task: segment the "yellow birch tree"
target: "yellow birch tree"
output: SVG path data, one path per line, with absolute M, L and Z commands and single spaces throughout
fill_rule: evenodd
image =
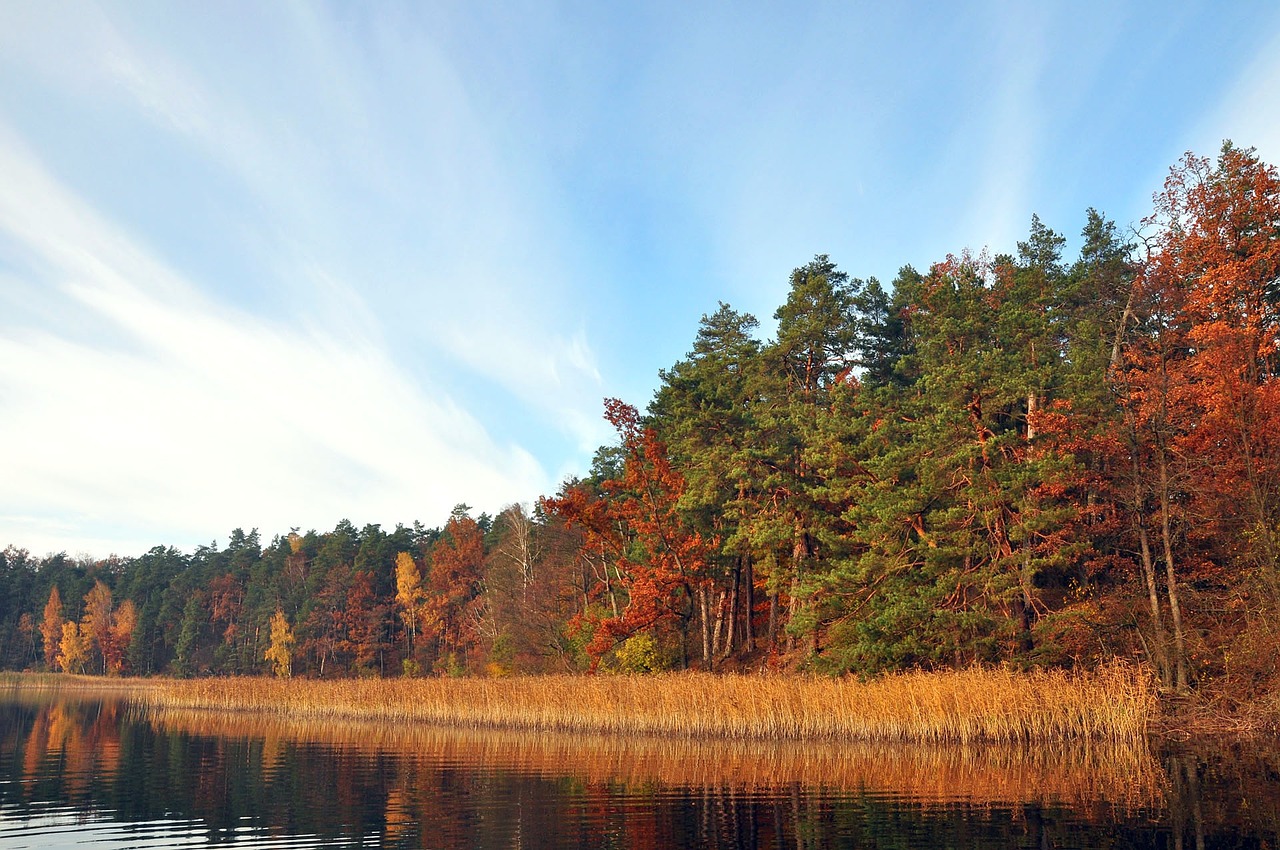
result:
M 62 634 L 59 647 L 58 663 L 62 671 L 70 673 L 81 673 L 88 658 L 89 652 L 89 643 L 76 621 L 67 621 L 62 624 Z
M 272 663 L 275 675 L 282 678 L 287 678 L 291 676 L 292 657 L 295 640 L 292 630 L 282 610 L 277 609 L 270 621 L 270 645 L 263 658 Z
M 416 663 L 413 656 L 418 612 L 425 598 L 425 593 L 421 585 L 421 574 L 412 556 L 407 552 L 402 552 L 397 555 L 396 564 L 396 581 L 397 587 L 396 602 L 400 609 L 400 616 L 405 626 L 406 646 L 405 671 L 409 674 Z
M 43 649 L 47 669 L 52 670 L 57 669 L 64 621 L 62 610 L 62 603 L 59 591 L 55 584 L 52 589 L 43 613 L 40 629 L 43 642 Z

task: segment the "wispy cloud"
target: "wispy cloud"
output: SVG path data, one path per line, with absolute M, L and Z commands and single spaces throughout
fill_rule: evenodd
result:
M 611 437 L 598 412 L 602 395 L 643 403 L 659 370 L 687 351 L 699 314 L 725 299 L 765 320 L 784 298 L 788 271 L 824 251 L 854 275 L 890 279 L 902 263 L 925 265 L 963 247 L 1011 250 L 1033 210 L 1061 230 L 1089 203 L 1129 221 L 1153 187 L 1146 169 L 1162 169 L 1205 103 L 1203 131 L 1184 146 L 1210 152 L 1225 134 L 1277 160 L 1275 17 L 1187 4 L 1157 15 L 1095 3 L 1019 7 L 985 1 L 941 14 L 927 4 L 709 7 L 666 2 L 635 9 L 534 5 L 245 3 L 137 7 L 89 3 L 0 3 L 0 478 L 0 534 L 35 547 L 202 540 L 235 524 L 274 531 L 338 518 L 430 519 L 456 501 L 527 500 L 553 484 L 544 470 L 582 472 L 594 446 Z M 1214 106 L 1237 63 L 1269 39 L 1220 108 Z
M 0 233 L 28 276 L 37 276 L 48 300 L 90 312 L 100 320 L 93 334 L 69 337 L 56 328 L 0 328 L 0 466 L 6 470 L 6 491 L 0 498 L 0 537 L 31 547 L 73 548 L 114 539 L 123 547 L 142 541 L 188 544 L 209 538 L 212 530 L 254 525 L 273 533 L 297 525 L 325 526 L 344 516 L 385 523 L 443 516 L 457 500 L 490 507 L 533 496 L 549 484 L 537 462 L 519 447 L 495 445 L 479 422 L 438 391 L 411 381 L 373 340 L 335 342 L 310 329 L 274 326 L 206 297 L 51 177 L 38 161 L 10 137 L 0 140 L 0 170 L 7 178 L 0 200 Z
M 1212 154 L 1226 137 L 1238 145 L 1256 147 L 1264 161 L 1280 164 L 1280 111 L 1277 107 L 1277 94 L 1280 90 L 1280 33 L 1265 42 L 1243 69 L 1220 106 L 1213 110 L 1195 127 L 1194 136 L 1187 146 L 1201 153 Z
M 1025 234 L 1031 211 L 1029 195 L 1042 149 L 1045 114 L 1048 108 L 1042 79 L 1050 49 L 1046 43 L 1048 16 L 1039 7 L 1000 8 L 997 35 L 985 48 L 989 75 L 981 81 L 979 90 L 967 105 L 971 111 L 965 133 L 981 154 L 976 171 L 968 175 L 974 193 L 955 239 L 955 246 L 1009 251 L 1016 240 Z
M 513 129 L 482 109 L 437 29 L 390 7 L 338 22 L 331 9 L 300 4 L 255 10 L 252 29 L 217 9 L 135 18 L 126 9 L 85 4 L 73 13 L 45 6 L 0 9 L 0 78 L 50 101 L 63 119 L 122 133 L 124 159 L 88 142 L 29 153 L 47 118 L 18 99 L 0 100 L 4 219 L 0 232 L 0 302 L 16 307 L 1 324 L 3 403 L 21 391 L 22 407 L 0 431 L 34 450 L 4 458 L 30 487 L 9 509 L 12 540 L 36 547 L 74 546 L 74 540 L 191 541 L 236 524 L 273 531 L 344 516 L 432 521 L 460 499 L 492 510 L 508 499 L 530 499 L 554 485 L 542 467 L 564 468 L 566 449 L 581 462 L 604 435 L 598 412 L 603 382 L 581 312 L 572 310 L 570 244 L 535 146 L 509 144 Z M 118 171 L 147 201 L 84 183 Z M 169 176 L 135 155 L 144 149 L 158 152 Z M 96 508 L 105 491 L 130 514 Z M 93 427 L 73 410 L 93 410 Z
M 500 114 L 485 112 L 467 82 L 472 68 L 459 68 L 440 33 L 403 9 L 368 10 L 353 27 L 322 8 L 297 4 L 264 11 L 255 18 L 263 32 L 256 42 L 220 17 L 211 22 L 237 39 L 234 78 L 225 79 L 227 55 L 219 50 L 201 60 L 180 54 L 182 44 L 206 45 L 210 38 L 179 18 L 168 30 L 172 43 L 159 43 L 119 10 L 86 9 L 86 15 L 68 22 L 59 12 L 27 13 L 13 46 L 28 68 L 89 103 L 114 102 L 193 151 L 248 193 L 265 233 L 247 235 L 265 256 L 291 313 L 351 319 L 350 305 L 363 299 L 388 334 L 420 330 L 412 348 L 453 359 L 559 426 L 564 413 L 600 396 L 599 375 L 579 316 L 567 315 L 572 240 L 557 219 L 555 189 L 545 175 L 536 138 L 520 139 Z M 70 37 L 80 53 L 73 70 L 51 60 Z M 273 80 L 270 86 L 244 87 L 244 79 Z

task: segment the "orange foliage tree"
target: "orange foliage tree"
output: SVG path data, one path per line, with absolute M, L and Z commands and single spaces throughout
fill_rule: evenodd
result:
M 437 650 L 436 664 L 442 669 L 453 671 L 462 669 L 471 651 L 477 647 L 478 629 L 483 613 L 483 572 L 485 556 L 483 530 L 468 514 L 465 506 L 460 505 L 455 508 L 431 554 L 431 568 L 427 580 L 419 630 L 423 638 L 435 639 Z
M 592 637 L 586 649 L 595 663 L 624 640 L 645 631 L 676 627 L 680 630 L 680 652 L 685 652 L 685 632 L 695 610 L 693 604 L 698 589 L 707 581 L 708 562 L 715 545 L 682 525 L 676 506 L 685 488 L 684 478 L 669 462 L 666 447 L 652 428 L 642 425 L 637 409 L 616 399 L 607 399 L 605 417 L 619 432 L 624 459 L 621 476 L 602 483 L 606 498 L 591 494 L 584 486 L 573 487 L 559 497 L 543 500 L 544 509 L 583 528 L 586 534 L 584 550 L 601 552 L 602 562 L 592 594 L 596 599 L 609 594 L 610 604 L 580 617 L 581 625 L 590 629 Z M 620 609 L 616 603 L 614 583 L 625 597 L 625 607 Z
M 125 672 L 127 665 L 126 661 L 127 651 L 137 624 L 137 614 L 134 602 L 126 598 L 118 605 L 111 618 L 111 625 L 102 647 L 107 673 L 119 674 Z
M 91 653 L 96 647 L 100 663 L 96 668 L 96 672 L 105 672 L 107 667 L 106 658 L 111 639 L 112 611 L 113 606 L 111 590 L 99 579 L 87 594 L 85 600 L 84 614 L 80 626 L 80 631 L 88 645 L 87 651 Z
M 1269 624 L 1280 601 L 1277 561 L 1280 526 L 1280 300 L 1280 178 L 1252 152 L 1227 143 L 1216 163 L 1189 154 L 1172 170 L 1148 223 L 1157 227 L 1138 284 L 1138 305 L 1119 377 L 1134 430 L 1133 456 L 1147 495 L 1138 501 L 1138 510 L 1151 512 L 1150 527 L 1156 529 L 1167 603 L 1173 630 L 1173 684 L 1182 691 L 1195 673 L 1180 586 L 1188 581 L 1228 590 L 1225 605 L 1242 609 L 1246 620 Z M 1259 578 L 1271 599 L 1264 616 L 1245 599 L 1246 578 Z
M 61 597 L 57 585 L 52 587 L 44 610 L 40 626 L 40 631 L 43 642 L 43 651 L 47 669 L 52 670 L 56 669 L 64 620 Z
M 404 626 L 405 647 L 404 673 L 411 675 L 418 669 L 414 654 L 419 613 L 425 594 L 421 585 L 421 573 L 412 555 L 402 551 L 396 557 L 396 589 L 395 604 Z

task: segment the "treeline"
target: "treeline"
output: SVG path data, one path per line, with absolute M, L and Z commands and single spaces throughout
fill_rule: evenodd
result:
M 182 676 L 256 674 L 272 670 L 315 677 L 392 674 L 584 670 L 588 662 L 566 625 L 574 616 L 580 580 L 563 571 L 574 567 L 574 533 L 532 517 L 520 506 L 473 520 L 466 505 L 459 505 L 442 528 L 400 527 L 389 533 L 374 524 L 358 529 L 345 519 L 329 532 L 288 533 L 263 546 L 257 532 L 233 531 L 225 548 L 204 545 L 191 554 L 160 546 L 137 558 L 71 559 L 61 554 L 39 559 L 11 546 L 0 554 L 0 664 L 9 669 L 46 669 L 82 673 L 168 674 Z
M 950 256 L 923 272 L 905 266 L 890 287 L 850 277 L 823 255 L 793 272 L 773 339 L 759 339 L 757 319 L 725 305 L 703 318 L 689 355 L 666 371 L 646 412 L 612 399 L 605 406 L 619 443 L 601 449 L 589 474 L 536 505 L 474 520 L 460 508 L 440 530 L 354 528 L 282 537 L 261 549 L 255 534 L 236 533 L 224 551 L 156 549 L 141 558 L 93 565 L 4 553 L 4 664 L 17 667 L 59 664 L 42 632 L 54 585 L 64 617 L 86 635 L 85 667 L 188 674 L 286 671 L 315 675 L 737 667 L 764 663 L 858 672 L 1004 661 L 1026 666 L 1088 665 L 1116 657 L 1142 659 L 1174 690 L 1225 678 L 1235 694 L 1275 687 L 1280 598 L 1280 176 L 1252 152 L 1226 144 L 1216 161 L 1188 155 L 1172 171 L 1140 233 L 1129 238 L 1093 209 L 1087 213 L 1079 256 L 1063 258 L 1065 239 L 1034 218 L 1014 254 Z M 134 609 L 118 620 L 86 602 L 97 582 Z M 132 617 L 127 650 L 112 649 Z

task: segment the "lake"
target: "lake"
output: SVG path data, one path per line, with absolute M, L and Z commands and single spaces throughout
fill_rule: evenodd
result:
M 287 722 L 261 716 L 153 711 L 121 699 L 0 691 L 0 847 L 157 848 L 204 846 L 283 848 L 374 846 L 425 848 L 825 848 L 1053 847 L 1276 848 L 1280 834 L 1280 757 L 1274 749 L 1245 744 L 1144 749 L 1091 746 L 1044 748 L 921 747 L 609 738 L 575 735 L 389 727 L 370 723 Z

